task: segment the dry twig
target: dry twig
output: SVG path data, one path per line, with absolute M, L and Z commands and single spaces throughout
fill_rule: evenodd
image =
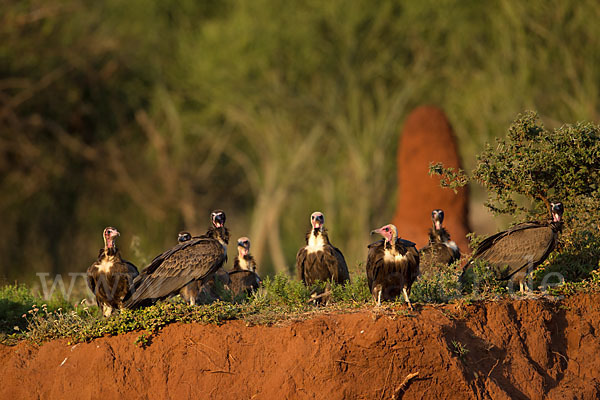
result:
M 411 373 L 406 376 L 402 382 L 396 389 L 393 394 L 391 398 L 391 400 L 395 400 L 399 399 L 401 394 L 404 393 L 408 386 L 411 380 L 418 376 L 420 372 L 416 371 L 418 372 Z

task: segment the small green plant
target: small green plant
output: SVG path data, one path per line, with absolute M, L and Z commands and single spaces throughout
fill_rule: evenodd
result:
M 465 345 L 458 341 L 452 340 L 452 349 L 453 353 L 457 355 L 460 360 L 465 361 L 466 356 L 469 352 L 469 350 Z

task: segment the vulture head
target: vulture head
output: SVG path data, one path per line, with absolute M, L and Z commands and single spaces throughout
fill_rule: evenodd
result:
M 178 233 L 178 242 L 181 243 L 185 242 L 191 239 L 191 235 L 189 232 L 185 231 L 182 231 Z
M 116 228 L 110 227 L 104 228 L 103 235 L 105 245 L 105 249 L 115 249 L 116 245 L 115 240 L 116 237 L 120 235 Z
M 555 222 L 561 222 L 563 213 L 564 212 L 564 208 L 562 203 L 558 202 L 559 203 L 551 203 L 551 211 L 552 221 Z
M 321 231 L 324 224 L 324 216 L 321 212 L 317 211 L 311 214 L 311 225 L 314 231 Z
M 386 242 L 393 243 L 398 237 L 398 232 L 396 226 L 392 224 L 388 224 L 378 229 L 372 231 L 371 234 L 378 233 L 384 237 Z
M 432 215 L 431 216 L 433 224 L 435 230 L 440 230 L 442 227 L 442 223 L 444 219 L 444 214 L 443 210 L 439 209 L 436 209 L 432 211 Z
M 224 211 L 220 210 L 216 210 L 211 213 L 211 221 L 214 227 L 217 228 L 223 227 L 225 225 L 226 217 Z
M 246 237 L 241 237 L 237 239 L 238 252 L 240 259 L 244 256 L 249 254 L 250 244 L 250 240 Z

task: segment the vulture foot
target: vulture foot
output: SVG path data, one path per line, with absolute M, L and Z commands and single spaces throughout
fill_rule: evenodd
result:
M 408 294 L 405 286 L 403 289 L 403 293 L 406 301 L 410 310 L 413 311 L 415 311 L 414 310 L 408 296 Z

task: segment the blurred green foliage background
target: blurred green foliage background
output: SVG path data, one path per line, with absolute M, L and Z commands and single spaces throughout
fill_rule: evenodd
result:
M 395 158 L 397 138 L 404 119 L 415 106 L 434 103 L 446 111 L 456 132 L 466 168 L 472 167 L 475 155 L 491 137 L 504 136 L 512 119 L 525 109 L 535 109 L 549 128 L 580 120 L 599 121 L 600 106 L 600 4 L 596 1 L 432 1 L 347 0 L 282 2 L 278 1 L 109 0 L 98 2 L 80 0 L 6 0 L 1 3 L 0 28 L 0 280 L 36 281 L 35 272 L 61 273 L 86 270 L 102 245 L 102 229 L 109 224 L 121 230 L 120 246 L 124 257 L 143 267 L 155 254 L 175 243 L 178 230 L 205 232 L 211 208 L 225 209 L 233 238 L 247 234 L 264 273 L 291 268 L 313 210 L 324 211 L 331 238 L 355 268 L 365 256 L 369 230 L 391 220 L 395 201 Z

